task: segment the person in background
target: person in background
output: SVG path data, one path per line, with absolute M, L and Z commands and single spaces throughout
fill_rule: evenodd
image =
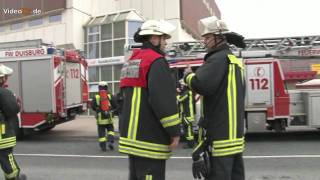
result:
M 106 152 L 108 147 L 112 151 L 114 148 L 114 129 L 113 112 L 116 108 L 116 104 L 113 99 L 111 94 L 108 91 L 108 87 L 107 82 L 103 81 L 100 81 L 98 85 L 99 91 L 94 97 L 91 105 L 92 109 L 96 112 L 96 116 L 98 133 L 99 141 L 99 145 L 102 151 Z M 107 137 L 106 134 L 106 130 L 107 132 Z
M 18 119 L 18 114 L 20 110 L 18 103 L 16 98 L 11 91 L 5 88 L 5 86 L 9 76 L 13 73 L 13 70 L 10 68 L 1 64 L 0 67 L 0 161 L 1 167 L 4 173 L 5 180 L 26 180 L 27 178 L 25 174 L 20 173 L 20 169 L 17 163 L 13 154 L 13 149 L 16 144 L 16 138 L 15 131 Z

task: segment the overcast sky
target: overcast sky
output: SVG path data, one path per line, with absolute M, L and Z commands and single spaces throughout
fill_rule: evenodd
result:
M 231 30 L 237 32 L 243 35 L 247 38 L 259 38 L 272 37 L 293 36 L 316 35 L 320 35 L 320 0 L 216 0 L 221 12 L 223 21 L 224 19 Z

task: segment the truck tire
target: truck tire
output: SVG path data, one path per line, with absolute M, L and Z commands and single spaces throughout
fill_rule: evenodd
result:
M 47 132 L 51 130 L 56 126 L 54 125 L 50 126 L 48 126 L 44 128 L 42 128 L 38 131 L 43 132 Z
M 272 127 L 275 131 L 276 132 L 278 133 L 286 131 L 285 130 L 285 126 L 284 128 L 283 120 L 281 119 L 277 119 L 272 122 Z

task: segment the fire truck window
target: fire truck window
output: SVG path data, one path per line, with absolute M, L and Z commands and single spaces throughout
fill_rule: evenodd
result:
M 102 66 L 101 69 L 101 80 L 104 81 L 112 81 L 113 77 L 112 76 L 112 66 Z

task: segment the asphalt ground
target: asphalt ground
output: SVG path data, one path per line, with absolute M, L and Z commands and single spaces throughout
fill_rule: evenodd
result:
M 23 172 L 28 175 L 29 180 L 128 180 L 128 161 L 127 156 L 116 151 L 101 152 L 98 146 L 95 121 L 93 117 L 79 117 L 75 120 L 59 125 L 50 131 L 41 133 L 30 134 L 20 141 L 14 151 L 17 160 Z M 316 131 L 306 131 L 304 132 L 293 132 L 282 134 L 269 133 L 249 134 L 246 137 L 246 150 L 244 154 L 244 158 L 247 180 L 320 180 L 320 132 Z M 192 149 L 182 149 L 183 143 L 181 143 L 179 148 L 174 151 L 174 155 L 167 163 L 166 180 L 192 180 L 191 167 L 192 161 L 190 157 Z

